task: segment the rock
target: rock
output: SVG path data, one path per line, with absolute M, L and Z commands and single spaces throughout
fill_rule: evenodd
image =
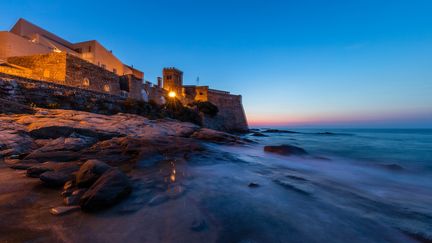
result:
M 78 166 L 74 163 L 65 163 L 47 162 L 43 162 L 45 163 L 35 165 L 27 169 L 27 176 L 37 178 L 43 173 L 49 171 L 67 170 L 72 172 L 78 170 Z
M 82 196 L 86 191 L 85 189 L 80 189 L 73 191 L 70 195 L 64 198 L 64 204 L 68 206 L 75 205 L 79 205 L 80 199 Z
M 35 151 L 42 152 L 66 151 L 78 151 L 82 149 L 90 146 L 93 144 L 97 141 L 95 138 L 82 136 L 78 134 L 74 133 L 69 137 L 61 137 L 56 139 L 50 140 L 46 140 L 40 139 L 34 142 L 39 143 L 43 143 L 42 147 Z M 46 142 L 41 142 L 44 141 Z
M 259 184 L 252 182 L 250 183 L 249 183 L 248 187 L 253 188 L 259 187 Z
M 306 155 L 307 153 L 305 150 L 299 147 L 294 146 L 290 145 L 282 145 L 278 146 L 266 146 L 264 147 L 264 151 L 267 152 L 276 153 L 282 155 L 288 155 L 286 156 L 293 155 Z
M 26 175 L 29 177 L 38 178 L 39 178 L 40 174 L 41 174 L 48 171 L 53 171 L 54 169 L 47 167 L 49 166 L 40 165 L 36 165 L 27 169 Z
M 60 126 L 62 125 L 58 124 L 50 126 L 45 126 L 32 129 L 29 131 L 32 137 L 40 139 L 54 139 L 62 137 L 68 137 L 75 133 L 87 137 L 98 138 L 96 139 L 102 140 L 109 139 L 120 135 L 121 134 L 107 132 L 105 133 L 99 132 L 92 129 L 81 128 L 65 126 Z
M 380 164 L 379 166 L 388 170 L 395 171 L 401 171 L 405 169 L 401 166 L 397 164 Z
M 55 207 L 50 209 L 50 213 L 54 215 L 64 215 L 64 214 L 72 212 L 80 209 L 80 207 L 78 206 L 58 206 L 60 207 Z
M 64 186 L 65 183 L 70 180 L 74 178 L 74 176 L 73 172 L 77 171 L 77 170 L 76 166 L 75 168 L 71 167 L 72 168 L 68 168 L 56 171 L 48 171 L 43 173 L 39 175 L 40 180 L 44 182 L 46 186 L 55 187 L 59 187 Z
M 128 177 L 122 172 L 116 168 L 111 168 L 102 175 L 89 189 L 80 199 L 80 204 L 83 210 L 90 211 L 95 211 L 110 206 L 114 204 L 122 199 L 130 193 L 132 189 L 131 184 Z
M 268 136 L 260 132 L 254 132 L 254 134 L 253 132 L 251 136 L 262 137 L 268 137 Z
M 71 151 L 52 151 L 46 152 L 38 150 L 35 150 L 25 157 L 25 159 L 29 159 L 36 160 L 40 162 L 53 161 L 65 162 L 77 160 L 81 157 L 79 152 Z
M 66 182 L 63 187 L 64 190 L 68 190 L 71 189 L 76 186 L 76 181 L 74 180 L 70 180 Z
M 117 137 L 107 140 L 101 141 L 95 144 L 91 147 L 82 151 L 81 154 L 81 159 L 91 160 L 96 159 L 106 163 L 112 166 L 120 166 L 132 163 L 138 159 L 140 155 L 142 147 L 142 141 L 140 140 L 128 137 Z
M 202 140 L 218 143 L 240 143 L 244 142 L 240 139 L 240 137 L 227 133 L 214 130 L 205 128 L 203 128 L 193 133 L 191 137 Z
M 78 187 L 88 187 L 92 185 L 101 175 L 109 169 L 112 167 L 110 166 L 105 163 L 98 160 L 89 160 L 83 164 L 76 175 L 76 183 Z
M 262 132 L 265 133 L 300 133 L 298 132 L 286 130 L 272 129 L 268 129 Z
M 194 220 L 191 225 L 190 229 L 193 231 L 200 232 L 206 230 L 208 227 L 206 221 L 203 219 L 199 219 L 201 220 Z
M 66 189 L 61 192 L 61 196 L 65 198 L 71 196 L 73 191 L 73 189 Z

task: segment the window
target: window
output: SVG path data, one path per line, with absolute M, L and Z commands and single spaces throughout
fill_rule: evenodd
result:
M 91 52 L 92 49 L 90 45 L 88 48 L 88 52 Z
M 172 76 L 171 75 L 167 75 L 166 78 L 167 80 L 171 80 L 172 78 Z
M 103 86 L 103 90 L 106 92 L 110 92 L 110 86 L 107 84 L 106 84 Z
M 114 68 L 113 71 L 113 73 L 117 74 L 117 69 Z
M 84 78 L 83 81 L 83 86 L 87 87 L 90 86 L 90 80 L 88 78 Z
M 106 69 L 106 65 L 105 64 L 101 64 L 101 67 L 105 69 Z
M 77 52 L 78 53 L 82 53 L 82 48 L 78 48 L 74 50 Z

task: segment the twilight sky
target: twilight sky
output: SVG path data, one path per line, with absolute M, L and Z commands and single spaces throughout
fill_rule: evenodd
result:
M 200 76 L 200 85 L 205 85 L 243 95 L 243 101 L 249 122 L 253 126 L 320 127 L 432 127 L 432 0 L 351 0 L 288 0 L 284 1 L 268 0 L 217 0 L 99 1 L 1 0 L 0 5 L 0 30 L 9 30 L 18 18 L 22 17 L 72 42 L 96 39 L 109 49 L 123 61 L 144 71 L 146 80 L 155 81 L 164 66 L 176 66 L 185 72 L 185 84 L 196 84 L 196 78 Z

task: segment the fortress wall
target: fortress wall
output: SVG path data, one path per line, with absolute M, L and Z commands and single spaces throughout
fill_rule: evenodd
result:
M 31 69 L 31 74 L 30 78 L 40 80 L 44 80 L 61 84 L 65 84 L 66 62 L 66 53 L 56 53 L 52 53 L 27 56 L 7 57 L 7 62 L 26 68 Z
M 117 96 L 68 86 L 54 83 L 35 80 L 0 73 L 0 95 L 1 99 L 20 104 L 33 106 L 55 108 L 60 108 L 78 110 L 88 111 L 96 113 L 113 114 L 121 110 L 121 104 L 125 99 L 121 97 Z
M 212 103 L 218 107 L 219 111 L 217 116 L 212 118 L 210 117 L 204 117 L 204 125 L 207 127 L 216 129 L 220 130 L 233 131 L 248 131 L 248 126 L 245 114 L 242 103 L 242 99 L 241 95 L 233 95 L 226 92 L 213 90 L 209 89 L 207 94 L 208 96 L 208 101 Z
M 89 62 L 79 58 L 71 55 L 67 55 L 66 70 L 66 79 L 64 84 L 85 89 L 112 94 L 113 95 L 120 95 L 120 81 L 119 76 L 111 72 Z M 86 78 L 90 82 L 88 83 L 84 82 Z

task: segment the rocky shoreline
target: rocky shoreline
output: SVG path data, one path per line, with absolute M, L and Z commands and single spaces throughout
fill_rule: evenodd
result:
M 63 197 L 63 205 L 59 205 L 50 209 L 51 213 L 57 215 L 80 209 L 87 211 L 98 211 L 109 207 L 127 197 L 133 188 L 132 183 L 127 174 L 133 170 L 138 160 L 159 156 L 167 161 L 172 160 L 187 159 L 193 154 L 205 150 L 204 142 L 231 144 L 246 143 L 237 136 L 226 133 L 200 127 L 195 124 L 168 119 L 150 120 L 141 116 L 122 113 L 110 116 L 79 111 L 52 109 L 36 109 L 35 114 L 24 114 L 0 115 L 0 157 L 3 163 L 13 170 L 24 170 L 27 177 L 39 179 L 42 186 L 58 189 L 59 197 Z

